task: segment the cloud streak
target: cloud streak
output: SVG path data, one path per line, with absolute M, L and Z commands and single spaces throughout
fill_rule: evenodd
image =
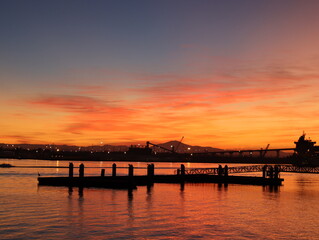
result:
M 118 86 L 108 86 L 107 89 L 101 85 L 68 84 L 64 86 L 67 90 L 65 94 L 43 94 L 26 100 L 27 104 L 34 110 L 35 115 L 43 110 L 48 116 L 52 115 L 52 119 L 60 117 L 55 126 L 60 131 L 58 139 L 77 139 L 82 142 L 94 139 L 108 138 L 110 142 L 123 142 L 129 140 L 142 142 L 147 140 L 158 141 L 171 140 L 172 137 L 178 138 L 185 135 L 195 143 L 223 147 L 228 147 L 217 144 L 233 144 L 240 146 L 241 142 L 234 139 L 233 135 L 255 138 L 257 133 L 270 141 L 270 129 L 290 132 L 305 120 L 304 116 L 294 107 L 299 104 L 307 114 L 317 112 L 311 105 L 316 94 L 312 89 L 319 86 L 316 81 L 317 75 L 313 70 L 298 68 L 294 70 L 287 68 L 281 69 L 267 67 L 253 70 L 246 69 L 222 72 L 200 76 L 186 76 L 175 74 L 150 74 L 132 75 L 132 79 L 137 80 L 136 84 L 122 85 L 118 91 Z M 212 142 L 204 136 L 213 136 L 220 143 Z M 252 129 L 254 133 L 249 134 Z

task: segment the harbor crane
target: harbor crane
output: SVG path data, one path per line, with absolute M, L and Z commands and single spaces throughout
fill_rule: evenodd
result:
M 270 145 L 269 143 L 264 150 L 262 148 L 261 151 L 261 157 L 264 158 Z
M 179 142 L 175 150 L 176 153 L 178 149 L 184 138 L 184 135 Z
M 151 145 L 155 147 L 157 147 L 169 152 L 177 154 L 176 153 L 175 151 L 173 146 L 172 149 L 169 149 L 156 144 L 152 143 L 148 141 L 146 143 L 146 148 L 149 148 L 150 144 Z

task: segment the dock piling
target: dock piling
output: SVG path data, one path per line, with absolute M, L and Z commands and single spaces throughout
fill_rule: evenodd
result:
M 279 169 L 278 165 L 275 165 L 274 170 L 274 178 L 277 179 L 278 179 L 279 175 Z
M 148 164 L 147 167 L 147 171 L 148 185 L 153 185 L 154 181 L 154 164 Z
M 72 178 L 73 176 L 73 167 L 74 169 L 73 163 L 69 163 L 69 177 Z
M 218 176 L 222 176 L 223 174 L 223 169 L 221 165 L 219 165 L 218 170 Z
M 147 176 L 151 178 L 152 177 L 154 176 L 154 164 L 148 164 L 147 167 Z
M 82 178 L 84 177 L 84 165 L 82 162 L 79 167 L 79 177 Z
M 101 169 L 101 177 L 104 177 L 105 175 L 105 169 Z
M 152 170 L 151 172 L 153 177 L 155 174 L 155 165 L 153 164 L 151 164 L 152 168 L 151 167 Z
M 112 165 L 112 177 L 116 177 L 116 165 L 114 162 Z
M 227 177 L 228 177 L 228 165 L 225 165 L 224 170 L 224 176 Z
M 267 166 L 268 165 L 264 165 L 262 168 L 262 177 L 265 178 L 266 178 Z
M 129 166 L 128 173 L 129 177 L 133 177 L 134 173 L 134 168 L 132 164 L 129 164 Z
M 185 174 L 185 168 L 184 164 L 181 164 L 181 175 L 184 176 Z
M 274 178 L 274 171 L 273 166 L 270 166 L 269 171 L 269 176 L 271 179 Z

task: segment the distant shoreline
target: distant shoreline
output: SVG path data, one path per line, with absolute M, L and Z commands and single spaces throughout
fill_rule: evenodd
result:
M 194 163 L 222 163 L 245 164 L 294 164 L 292 157 L 280 158 L 262 158 L 264 159 L 256 158 L 230 158 L 224 157 L 226 158 L 204 159 L 203 160 L 197 159 L 196 160 L 190 159 L 164 159 L 166 158 L 160 159 L 147 159 L 143 158 L 135 159 L 103 159 L 105 160 L 97 159 L 90 159 L 80 158 L 72 159 L 44 158 L 27 158 L 7 157 L 0 157 L 0 159 L 5 159 L 28 160 L 35 160 L 58 161 L 64 161 L 69 162 L 73 161 L 92 162 L 96 161 L 99 162 L 150 162 L 148 163 L 157 162 L 164 162 L 181 163 L 185 162 Z

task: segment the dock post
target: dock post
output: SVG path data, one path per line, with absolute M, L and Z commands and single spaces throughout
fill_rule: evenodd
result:
M 153 178 L 155 174 L 155 165 L 153 164 L 151 164 L 152 168 L 151 167 L 152 171 L 151 170 L 152 173 Z
M 228 177 L 228 167 L 229 166 L 225 165 L 224 170 L 224 176 L 227 177 Z
M 263 175 L 261 176 L 264 178 L 266 178 L 266 175 L 267 165 L 264 165 L 262 168 Z
M 270 166 L 269 174 L 270 178 L 273 178 L 274 176 L 274 171 L 273 166 Z
M 185 174 L 185 168 L 184 164 L 181 164 L 181 175 L 184 176 Z
M 147 173 L 148 185 L 152 185 L 153 184 L 154 170 L 154 164 L 148 164 L 147 167 Z
M 218 170 L 218 176 L 222 176 L 223 173 L 223 169 L 221 165 L 219 165 Z
M 147 166 L 147 176 L 150 177 L 151 175 L 151 166 L 149 163 Z
M 112 165 L 112 177 L 116 177 L 116 165 L 114 162 Z
M 128 173 L 129 177 L 133 177 L 134 168 L 132 164 L 129 164 L 129 166 Z
M 101 177 L 104 177 L 105 175 L 105 169 L 101 169 Z
M 278 165 L 275 165 L 274 170 L 274 178 L 277 179 L 279 178 L 279 170 Z
M 84 165 L 82 162 L 79 167 L 79 177 L 82 178 L 84 177 Z
M 180 175 L 180 169 L 177 169 L 177 173 L 176 171 L 177 175 Z
M 148 164 L 147 167 L 147 176 L 149 177 L 153 177 L 154 175 L 154 164 Z
M 73 169 L 74 167 L 73 163 L 69 163 L 69 177 L 72 178 L 73 176 Z

